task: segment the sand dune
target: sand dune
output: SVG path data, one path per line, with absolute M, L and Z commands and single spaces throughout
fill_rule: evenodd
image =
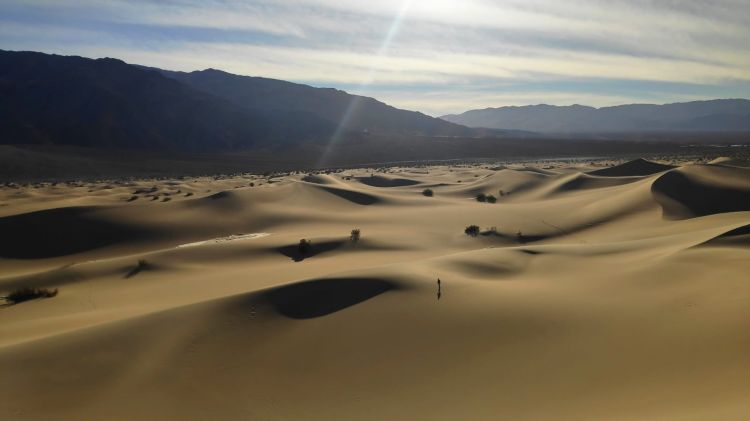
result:
M 0 307 L 0 419 L 619 419 L 747 419 L 750 415 L 750 338 L 746 324 L 750 318 L 750 172 L 733 160 L 678 166 L 638 160 L 611 168 L 503 165 L 354 170 L 325 174 L 186 178 L 0 188 L 0 296 L 23 287 L 59 289 L 58 295 Z M 496 204 L 476 202 L 479 192 L 499 196 Z M 463 233 L 471 223 L 481 227 L 476 238 Z M 310 251 L 299 250 L 300 238 L 312 241 Z M 354 228 L 362 230 L 359 242 L 349 239 Z M 421 194 L 426 187 L 435 191 L 431 198 Z
M 589 174 L 595 175 L 612 177 L 633 176 L 638 176 L 649 175 L 665 171 L 674 168 L 674 166 L 653 162 L 643 159 L 637 159 L 620 165 L 593 171 Z
M 750 169 L 738 168 L 734 169 L 701 167 L 702 168 L 687 168 L 667 172 L 654 181 L 652 190 L 663 207 L 665 216 L 671 218 L 680 218 L 700 216 L 719 213 L 742 211 L 750 208 L 750 187 L 747 182 L 750 178 Z
M 709 164 L 714 165 L 732 166 L 739 167 L 750 167 L 750 161 L 746 160 L 727 157 L 720 157 L 710 161 Z

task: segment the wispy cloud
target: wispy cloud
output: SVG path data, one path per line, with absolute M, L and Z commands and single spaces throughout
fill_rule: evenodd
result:
M 750 4 L 745 0 L 704 1 L 624 0 L 574 0 L 563 2 L 548 0 L 383 0 L 371 3 L 352 0 L 295 0 L 279 1 L 173 0 L 166 1 L 100 0 L 1 0 L 0 5 L 0 48 L 32 50 L 97 57 L 112 56 L 136 63 L 181 70 L 193 70 L 212 67 L 242 74 L 264 76 L 348 89 L 375 96 L 395 105 L 436 114 L 492 105 L 539 103 L 587 103 L 598 105 L 637 101 L 662 102 L 707 97 L 750 96 Z M 623 80 L 633 82 L 624 90 Z M 394 20 L 400 23 L 394 32 Z

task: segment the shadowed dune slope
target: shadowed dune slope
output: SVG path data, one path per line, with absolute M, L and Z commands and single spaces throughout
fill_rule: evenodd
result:
M 746 247 L 750 246 L 750 224 L 728 231 L 700 244 L 699 246 L 731 246 L 738 247 L 736 246 Z
M 636 182 L 640 180 L 640 177 L 616 177 L 594 176 L 588 174 L 577 172 L 577 173 L 562 175 L 552 178 L 545 184 L 538 186 L 534 193 L 534 197 L 541 197 L 552 196 L 563 193 L 574 193 L 587 190 L 619 186 Z
M 473 196 L 480 193 L 498 195 L 501 190 L 504 194 L 511 195 L 519 194 L 533 189 L 541 185 L 552 177 L 532 171 L 528 171 L 508 169 L 502 169 L 488 176 L 469 184 L 463 184 L 455 186 L 452 191 L 458 194 Z
M 634 176 L 642 176 L 649 175 L 665 171 L 674 168 L 674 166 L 652 162 L 644 159 L 637 159 L 623 164 L 590 172 L 591 175 L 611 177 Z
M 358 181 L 366 185 L 373 187 L 380 187 L 384 188 L 393 187 L 399 187 L 412 186 L 420 183 L 420 181 L 410 179 L 389 177 L 378 175 L 371 175 L 373 176 L 357 177 Z
M 719 157 L 709 162 L 710 165 L 720 165 L 727 166 L 742 167 L 746 167 L 744 168 L 750 167 L 750 160 L 735 159 L 728 157 Z
M 728 212 L 750 211 L 750 170 L 737 168 L 732 169 L 716 167 L 712 168 L 705 166 L 696 166 L 670 171 L 658 177 L 652 184 L 652 188 L 656 201 L 661 204 L 666 218 L 673 219 L 681 219 Z
M 211 210 L 226 212 L 235 212 L 247 207 L 248 203 L 252 203 L 252 201 L 245 200 L 245 197 L 238 193 L 230 191 L 220 191 L 207 196 L 185 201 L 180 204 L 181 207 L 210 209 Z
M 0 218 L 0 231 L 2 235 L 0 242 L 0 257 L 20 259 L 40 259 L 74 254 L 107 246 L 147 239 L 153 236 L 154 232 L 99 216 L 94 207 L 68 207 L 45 210 Z
M 359 303 L 391 290 L 400 288 L 397 284 L 386 280 L 376 279 L 353 278 L 351 279 L 320 279 L 296 283 L 279 287 L 262 293 L 263 297 L 273 306 L 276 311 L 287 317 L 295 319 L 308 319 L 324 316 L 341 310 Z
M 348 252 L 363 252 L 404 250 L 407 248 L 372 243 L 371 241 L 361 240 L 356 243 L 352 243 L 349 239 L 329 240 L 323 240 L 311 239 L 310 250 L 304 253 L 300 252 L 298 244 L 287 245 L 276 248 L 277 252 L 292 259 L 296 262 L 302 261 L 309 258 L 335 251 Z
M 344 199 L 350 202 L 360 205 L 371 205 L 383 202 L 379 197 L 373 195 L 352 190 L 348 189 L 337 188 L 331 187 L 321 187 L 321 190 L 339 197 Z
M 333 177 L 329 175 L 313 174 L 307 174 L 301 180 L 309 183 L 327 185 L 337 185 L 341 183 Z

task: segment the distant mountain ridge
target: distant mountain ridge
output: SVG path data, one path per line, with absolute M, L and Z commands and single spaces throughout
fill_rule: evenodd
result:
M 336 132 L 343 136 L 368 132 L 383 134 L 438 136 L 474 136 L 487 131 L 468 128 L 416 112 L 397 109 L 371 98 L 352 95 L 337 90 L 312 87 L 278 80 L 239 76 L 216 70 L 208 70 L 189 73 L 174 72 L 134 65 L 113 58 L 95 59 L 30 52 L 0 51 L 0 144 L 27 144 L 72 145 L 98 148 L 197 151 L 230 151 L 303 144 L 307 142 L 328 141 Z
M 184 83 L 200 91 L 213 94 L 249 110 L 291 110 L 313 114 L 337 125 L 341 124 L 343 129 L 375 133 L 428 135 L 435 136 L 473 136 L 476 132 L 466 127 L 428 116 L 419 112 L 402 110 L 388 105 L 373 98 L 349 94 L 343 91 L 331 88 L 317 88 L 302 84 L 268 78 L 237 75 L 214 69 L 208 69 L 203 71 L 181 72 L 158 70 L 164 75 Z
M 565 106 L 537 105 L 527 106 L 490 108 L 479 110 L 471 110 L 457 115 L 453 114 L 439 117 L 447 121 L 475 128 L 480 127 L 511 130 L 523 130 L 544 133 L 583 133 L 669 131 L 694 131 L 719 132 L 750 131 L 750 100 L 740 99 L 720 99 L 660 105 L 637 104 L 598 108 L 579 105 Z

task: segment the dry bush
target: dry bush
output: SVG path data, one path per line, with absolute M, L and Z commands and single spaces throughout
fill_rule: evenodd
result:
M 13 291 L 4 298 L 9 302 L 15 304 L 26 301 L 41 298 L 50 298 L 56 296 L 58 293 L 58 289 L 51 290 L 44 288 L 35 288 L 25 287 Z
M 465 228 L 465 234 L 470 236 L 472 237 L 476 237 L 480 232 L 480 227 L 476 225 L 470 225 Z
M 298 246 L 298 250 L 300 254 L 307 254 L 311 252 L 312 250 L 312 244 L 310 240 L 305 239 L 301 239 L 299 242 Z

